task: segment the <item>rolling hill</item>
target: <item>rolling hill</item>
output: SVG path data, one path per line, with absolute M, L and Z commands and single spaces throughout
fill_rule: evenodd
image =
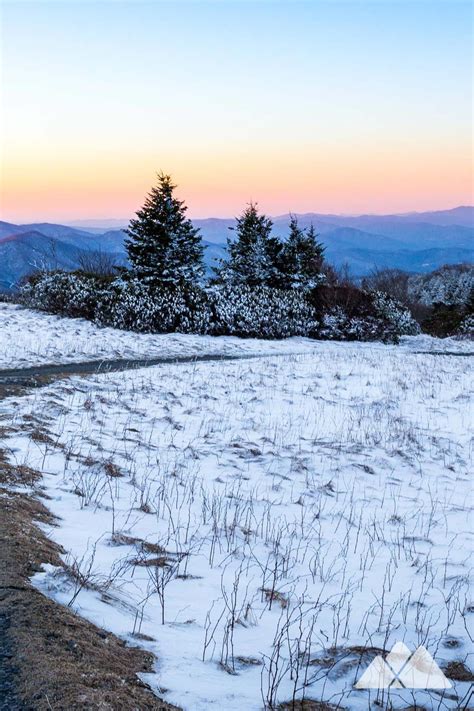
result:
M 74 269 L 78 262 L 79 255 L 77 249 L 56 239 L 47 236 L 35 230 L 31 230 L 0 238 L 0 288 L 4 291 L 10 290 L 21 278 L 38 269 L 53 268 L 58 265 L 65 269 Z

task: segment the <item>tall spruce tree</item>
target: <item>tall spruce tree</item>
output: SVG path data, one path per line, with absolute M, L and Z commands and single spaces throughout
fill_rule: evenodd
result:
M 259 214 L 256 203 L 250 203 L 237 220 L 236 228 L 229 228 L 236 231 L 236 239 L 228 239 L 228 259 L 223 261 L 217 270 L 218 280 L 236 285 L 243 284 L 252 287 L 264 285 L 269 286 L 279 286 L 279 258 L 282 248 L 281 242 L 271 235 L 273 224 L 271 220 L 263 214 Z
M 284 274 L 286 288 L 314 288 L 321 280 L 322 269 L 324 262 L 324 246 L 318 242 L 316 232 L 312 223 L 308 229 L 300 228 L 296 215 L 290 215 L 290 231 L 288 239 L 284 246 L 281 261 L 281 270 Z
M 157 185 L 153 187 L 147 197 L 143 206 L 136 214 L 136 219 L 132 219 L 126 232 L 129 238 L 125 243 L 133 275 L 148 285 L 157 288 L 169 288 L 173 286 L 192 286 L 197 284 L 204 273 L 203 260 L 203 249 L 199 232 L 186 216 L 187 208 L 183 202 L 175 198 L 173 194 L 175 187 L 169 175 L 160 172 L 157 176 Z

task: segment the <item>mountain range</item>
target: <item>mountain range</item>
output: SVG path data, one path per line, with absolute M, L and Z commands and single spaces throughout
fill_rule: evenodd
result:
M 309 213 L 298 215 L 300 226 L 306 227 L 313 223 L 326 250 L 325 254 L 328 261 L 338 267 L 346 264 L 356 278 L 370 273 L 374 268 L 395 267 L 414 273 L 426 273 L 444 264 L 474 262 L 474 206 L 462 206 L 450 210 L 392 215 L 340 215 Z M 116 265 L 126 265 L 127 259 L 124 243 L 126 220 L 87 220 L 64 225 L 45 223 L 37 223 L 21 225 L 0 221 L 0 291 L 12 291 L 22 277 L 39 268 L 58 268 L 70 270 L 78 267 L 85 255 L 92 251 L 106 253 Z M 234 219 L 209 218 L 193 220 L 195 226 L 200 229 L 205 249 L 205 260 L 208 270 L 225 255 L 227 238 L 233 234 L 229 229 L 236 225 Z M 289 215 L 273 217 L 273 232 L 284 239 L 288 231 Z

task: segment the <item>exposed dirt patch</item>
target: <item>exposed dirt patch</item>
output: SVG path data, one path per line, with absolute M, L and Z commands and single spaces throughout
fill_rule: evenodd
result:
M 278 711 L 344 711 L 343 707 L 315 700 L 308 699 L 303 701 L 293 701 L 282 703 L 277 707 Z
M 446 665 L 443 669 L 443 671 L 447 678 L 452 680 L 466 682 L 474 682 L 474 674 L 463 662 L 459 661 L 452 661 Z
M 0 467 L 0 711 L 73 711 L 77 710 L 126 711 L 170 711 L 175 708 L 158 699 L 136 676 L 137 672 L 151 672 L 154 658 L 145 651 L 127 646 L 124 642 L 75 615 L 72 611 L 47 598 L 30 585 L 29 577 L 45 563 L 61 565 L 60 548 L 46 537 L 35 523 L 40 522 L 54 525 L 54 519 L 38 497 L 9 491 L 5 485 L 31 485 L 40 478 L 39 472 L 10 465 L 1 456 Z
M 41 479 L 40 473 L 24 465 L 20 466 L 13 465 L 8 462 L 4 452 L 0 448 L 0 485 L 10 484 L 9 485 L 17 486 L 21 485 L 32 486 Z
M 277 590 L 266 588 L 261 588 L 266 600 L 270 605 L 274 602 L 277 602 L 284 610 L 288 605 L 288 601 L 284 594 Z

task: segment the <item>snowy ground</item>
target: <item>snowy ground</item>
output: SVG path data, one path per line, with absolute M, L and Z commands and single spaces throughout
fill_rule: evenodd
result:
M 306 352 L 314 350 L 315 344 L 310 339 L 296 338 L 278 341 L 265 341 L 232 337 L 217 337 L 177 334 L 141 334 L 110 328 L 101 328 L 86 320 L 66 318 L 22 308 L 16 305 L 0 303 L 0 368 L 18 368 L 42 364 L 69 363 L 101 359 L 105 361 L 120 358 L 150 358 L 212 354 L 233 355 L 259 353 L 283 353 Z
M 19 368 L 33 365 L 78 362 L 97 359 L 112 360 L 116 358 L 136 358 L 168 356 L 215 354 L 232 355 L 259 353 L 302 353 L 313 352 L 319 348 L 318 342 L 303 338 L 294 338 L 277 341 L 264 341 L 231 337 L 216 338 L 205 336 L 174 334 L 158 335 L 140 334 L 109 328 L 100 328 L 83 319 L 64 318 L 23 308 L 19 306 L 0 302 L 0 368 Z M 401 347 L 410 350 L 449 351 L 474 351 L 473 342 L 448 339 L 436 339 L 425 336 L 403 339 Z M 334 343 L 334 347 L 345 347 Z
M 441 666 L 458 659 L 473 669 L 469 632 L 474 613 L 468 590 L 472 536 L 470 523 L 472 451 L 471 357 L 417 354 L 419 339 L 406 340 L 404 347 L 317 343 L 305 354 L 245 361 L 171 365 L 58 382 L 21 399 L 1 403 L 5 419 L 14 428 L 5 441 L 13 461 L 41 469 L 48 506 L 62 521 L 47 533 L 65 547 L 65 570 L 50 568 L 34 577 L 37 587 L 91 620 L 157 655 L 157 673 L 145 679 L 168 700 L 190 711 L 217 709 L 252 711 L 304 696 L 330 701 L 347 709 L 389 708 L 387 692 L 354 691 L 352 686 L 376 653 L 402 639 L 412 650 L 423 643 Z M 469 684 L 455 681 L 447 692 L 391 690 L 392 707 L 461 708 Z M 48 360 L 67 329 L 71 353 L 73 328 L 77 328 L 82 360 L 89 345 L 86 323 L 34 315 L 55 325 L 53 334 L 43 333 L 36 354 Z M 170 339 L 115 333 L 117 347 L 138 348 L 138 343 L 163 343 Z M 25 341 L 14 357 L 32 357 Z M 24 311 L 11 310 L 15 318 L 30 320 Z M 360 646 L 372 649 L 361 657 Z

